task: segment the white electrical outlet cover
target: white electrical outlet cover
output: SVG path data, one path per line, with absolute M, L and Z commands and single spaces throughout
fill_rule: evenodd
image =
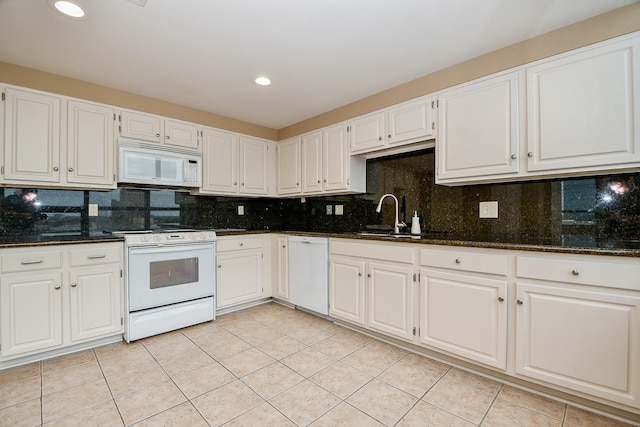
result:
M 343 205 L 335 205 L 335 215 L 343 215 Z
M 488 202 L 479 202 L 479 218 L 498 218 L 498 201 L 490 201 Z
M 91 204 L 90 202 L 89 206 L 88 213 L 89 216 L 94 217 L 92 216 L 97 216 L 99 215 L 98 210 L 98 204 Z
M 326 205 L 326 214 L 328 215 L 332 215 L 333 213 L 333 205 Z
M 239 205 L 238 208 L 238 215 L 244 215 L 245 211 L 244 212 L 244 207 L 243 205 Z

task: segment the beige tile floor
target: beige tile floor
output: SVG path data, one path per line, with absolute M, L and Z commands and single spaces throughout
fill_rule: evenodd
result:
M 0 372 L 0 426 L 219 426 L 472 426 L 622 426 L 626 424 L 514 388 L 408 352 L 302 312 L 271 303 L 219 317 L 216 321 L 149 338 L 131 344 L 119 343 L 6 370 Z

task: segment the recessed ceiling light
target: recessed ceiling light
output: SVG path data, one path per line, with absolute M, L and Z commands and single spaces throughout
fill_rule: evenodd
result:
M 271 80 L 266 77 L 259 77 L 255 79 L 255 83 L 262 86 L 267 86 L 271 84 Z
M 85 17 L 85 11 L 78 4 L 68 0 L 55 0 L 50 2 L 54 7 L 58 11 L 66 16 L 77 19 L 81 19 Z

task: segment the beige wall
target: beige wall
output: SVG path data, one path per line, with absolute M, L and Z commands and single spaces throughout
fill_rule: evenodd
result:
M 246 122 L 168 102 L 82 81 L 11 64 L 0 62 L 0 82 L 64 95 L 97 102 L 174 118 L 272 140 L 277 140 L 277 131 L 272 129 Z
M 278 130 L 278 141 L 346 120 L 455 85 L 530 62 L 614 37 L 640 30 L 640 2 L 613 11 L 533 38 L 475 58 L 384 91 L 328 112 Z
M 281 140 L 355 117 L 457 84 L 556 54 L 621 35 L 640 30 L 640 2 L 542 35 L 481 56 L 395 87 L 279 130 L 275 130 L 200 110 L 49 73 L 0 62 L 0 82 L 41 90 L 174 118 L 273 140 Z

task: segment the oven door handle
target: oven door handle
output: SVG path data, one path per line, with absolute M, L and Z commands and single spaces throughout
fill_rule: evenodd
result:
M 153 254 L 165 253 L 172 252 L 185 252 L 187 251 L 213 249 L 213 243 L 201 244 L 177 245 L 157 245 L 151 246 L 130 248 L 129 251 L 130 255 Z

